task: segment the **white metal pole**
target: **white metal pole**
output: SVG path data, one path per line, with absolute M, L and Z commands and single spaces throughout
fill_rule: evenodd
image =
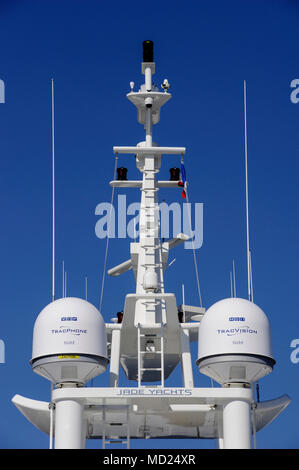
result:
M 224 449 L 224 442 L 222 437 L 219 437 L 218 440 L 218 449 Z
M 233 297 L 236 297 L 236 280 L 235 267 L 235 263 L 233 259 L 233 287 L 234 287 L 233 291 L 234 293 Z
M 68 296 L 67 295 L 67 273 L 65 270 L 65 274 L 64 287 L 64 297 Z
M 252 422 L 253 440 L 253 448 L 256 449 L 257 447 L 256 430 L 256 407 L 257 407 L 256 403 L 253 403 L 252 408 Z
M 254 301 L 253 296 L 253 288 L 252 271 L 252 263 L 251 250 L 249 251 L 250 267 L 250 277 L 251 293 L 251 299 L 249 299 L 253 302 Z
M 54 140 L 54 80 L 52 77 L 51 82 L 51 90 L 52 94 L 51 98 L 52 122 L 52 301 L 56 300 L 55 299 L 55 163 Z
M 184 324 L 186 322 L 185 313 L 185 297 L 184 288 L 184 284 L 182 284 L 182 294 L 183 310 L 183 320 Z
M 146 132 L 146 146 L 148 147 L 152 147 L 152 112 L 151 108 L 146 108 L 145 128 Z
M 62 295 L 63 299 L 65 296 L 64 292 L 65 292 L 64 284 L 65 280 L 64 262 L 64 259 L 62 262 Z
M 49 439 L 49 449 L 53 450 L 53 436 L 54 418 L 54 410 L 55 406 L 54 403 L 49 403 L 50 417 L 50 422 Z
M 109 386 L 112 387 L 117 387 L 118 385 L 119 376 L 120 360 L 120 339 L 121 331 L 119 330 L 112 330 L 111 348 L 110 369 L 110 382 Z
M 181 332 L 181 347 L 182 355 L 181 357 L 183 373 L 184 385 L 185 388 L 193 388 L 194 386 L 193 375 L 192 365 L 192 361 L 190 347 L 190 341 L 189 330 L 185 329 L 187 330 L 182 329 Z
M 244 79 L 244 122 L 245 144 L 245 181 L 246 203 L 246 227 L 247 249 L 247 265 L 248 287 L 248 299 L 251 300 L 251 293 L 250 272 L 250 257 L 249 226 L 249 220 L 248 197 L 248 167 L 247 144 L 247 109 L 246 86 L 246 82 Z
M 83 416 L 82 426 L 81 429 L 82 429 L 81 436 L 81 449 L 85 449 L 86 447 L 86 441 L 88 426 L 88 420 L 87 418 Z
M 244 400 L 234 400 L 224 405 L 223 414 L 223 427 L 224 449 L 251 449 L 251 430 L 250 403 Z
M 151 105 L 150 107 L 146 107 L 145 125 L 146 135 L 146 146 L 148 147 L 152 147 L 152 110 Z M 146 90 L 150 92 L 152 87 L 152 71 L 150 67 L 145 68 L 145 82 Z
M 145 74 L 145 83 L 146 91 L 150 92 L 152 87 L 152 72 L 151 67 L 146 67 L 144 72 Z
M 83 405 L 79 401 L 73 400 L 61 400 L 56 403 L 55 414 L 55 449 L 78 449 L 82 448 L 83 440 Z
M 235 297 L 233 295 L 233 290 L 232 277 L 232 273 L 230 270 L 230 290 L 231 298 Z

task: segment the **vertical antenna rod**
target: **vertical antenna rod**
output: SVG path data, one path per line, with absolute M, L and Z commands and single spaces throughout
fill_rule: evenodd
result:
M 251 249 L 250 252 L 250 277 L 251 293 L 251 299 L 252 303 L 254 301 L 253 294 L 253 288 L 252 273 L 252 264 Z
M 62 297 L 65 297 L 65 290 L 64 286 L 65 278 L 64 261 L 64 259 L 62 262 Z
M 51 85 L 52 97 L 51 101 L 52 109 L 52 301 L 56 300 L 55 299 L 55 163 L 54 140 L 54 80 L 52 77 L 51 81 Z
M 68 296 L 67 295 L 67 273 L 65 270 L 64 285 L 64 297 Z
M 246 82 L 244 79 L 244 119 L 245 141 L 245 181 L 246 189 L 245 187 L 246 193 L 246 227 L 247 249 L 247 266 L 248 288 L 248 299 L 251 300 L 251 291 L 250 268 L 250 260 L 249 235 L 249 231 L 248 196 L 248 175 L 247 142 L 247 113 L 246 86 Z
M 233 297 L 236 297 L 236 280 L 235 267 L 235 263 L 233 259 L 233 273 L 232 271 L 233 275 Z

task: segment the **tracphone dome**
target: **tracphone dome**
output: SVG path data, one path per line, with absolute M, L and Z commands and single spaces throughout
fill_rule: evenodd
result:
M 79 298 L 71 297 L 65 297 L 52 302 L 44 308 L 38 316 L 34 324 L 32 358 L 30 362 L 34 371 L 55 384 L 67 383 L 71 382 L 79 384 L 83 384 L 89 380 L 105 371 L 108 363 L 106 333 L 104 320 L 97 308 L 87 301 Z

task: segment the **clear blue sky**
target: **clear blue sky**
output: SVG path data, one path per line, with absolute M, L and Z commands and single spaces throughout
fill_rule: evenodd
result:
M 140 70 L 142 40 L 149 39 L 155 41 L 156 81 L 160 84 L 166 76 L 171 84 L 172 99 L 162 110 L 160 124 L 154 127 L 154 139 L 162 145 L 187 146 L 186 166 L 191 201 L 204 203 L 204 244 L 197 254 L 203 302 L 206 307 L 229 294 L 229 272 L 234 258 L 236 264 L 237 295 L 247 296 L 244 177 L 243 81 L 247 79 L 248 137 L 251 243 L 253 262 L 254 301 L 267 313 L 272 326 L 274 355 L 277 361 L 274 371 L 260 382 L 262 400 L 289 394 L 293 402 L 277 420 L 258 434 L 258 447 L 263 448 L 298 448 L 299 366 L 290 362 L 290 341 L 299 336 L 298 303 L 298 145 L 299 105 L 290 102 L 290 81 L 299 77 L 298 50 L 299 2 L 270 0 L 157 2 L 109 2 L 89 0 L 4 1 L 0 2 L 1 77 L 6 87 L 6 103 L 0 104 L 1 252 L 1 337 L 6 345 L 6 363 L 0 364 L 1 394 L 0 448 L 48 448 L 48 438 L 30 424 L 10 402 L 15 393 L 39 400 L 49 400 L 50 384 L 32 372 L 30 365 L 33 325 L 38 314 L 51 299 L 51 152 L 50 79 L 55 78 L 57 237 L 57 296 L 61 295 L 61 263 L 64 258 L 68 275 L 68 295 L 84 297 L 84 277 L 88 275 L 88 297 L 98 307 L 106 242 L 95 237 L 95 206 L 102 201 L 110 201 L 111 189 L 108 184 L 113 174 L 112 145 L 134 145 L 144 138 L 143 129 L 136 119 L 136 109 L 125 97 L 132 79 L 139 86 L 142 82 Z M 198 304 L 192 252 L 179 248 L 176 253 L 177 261 L 165 275 L 166 291 L 176 293 L 180 304 L 181 283 L 185 283 L 186 303 Z M 122 307 L 126 293 L 134 291 L 134 278 L 132 272 L 116 279 L 106 279 L 103 312 L 106 322 Z M 214 441 L 141 441 L 132 443 L 132 447 L 187 447 L 214 448 Z M 107 267 L 111 267 L 128 258 L 129 240 L 111 240 Z M 180 164 L 178 160 L 165 157 L 160 177 L 167 180 L 169 166 Z M 128 167 L 131 179 L 140 177 L 133 161 L 123 156 L 122 164 Z M 167 202 L 181 201 L 180 192 L 169 190 L 160 194 Z M 206 386 L 210 383 L 194 369 L 196 386 Z M 94 380 L 95 385 L 107 385 L 108 373 Z M 179 373 L 175 372 L 166 385 L 178 385 Z M 131 189 L 128 200 L 138 200 L 139 192 Z M 87 447 L 96 447 L 100 442 L 90 442 Z

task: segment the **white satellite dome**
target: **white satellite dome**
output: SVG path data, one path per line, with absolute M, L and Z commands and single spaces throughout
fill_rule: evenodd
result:
M 56 384 L 72 382 L 82 384 L 105 371 L 108 363 L 105 323 L 99 311 L 90 303 L 83 299 L 71 297 L 65 297 L 52 302 L 43 309 L 35 321 L 33 336 L 33 347 L 32 358 L 30 362 L 34 371 Z
M 199 327 L 198 346 L 198 358 L 197 362 L 200 372 L 212 378 L 220 384 L 241 383 L 250 383 L 258 380 L 272 371 L 275 361 L 272 356 L 271 334 L 269 322 L 264 312 L 254 303 L 242 298 L 228 298 L 217 302 L 208 309 L 202 319 Z

